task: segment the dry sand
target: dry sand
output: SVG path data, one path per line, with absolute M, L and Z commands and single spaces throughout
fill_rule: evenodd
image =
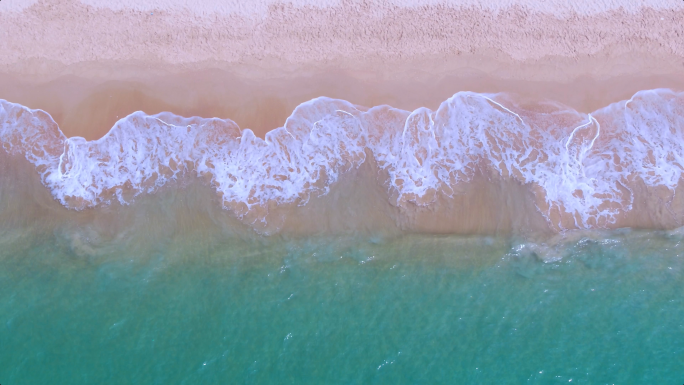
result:
M 19 10 L 1 12 L 0 69 L 4 72 L 40 75 L 67 73 L 108 76 L 124 76 L 141 68 L 160 73 L 213 68 L 226 69 L 241 75 L 260 78 L 329 67 L 377 73 L 390 78 L 403 78 L 407 72 L 451 71 L 471 67 L 506 78 L 533 78 L 541 80 L 567 80 L 587 72 L 584 66 L 563 65 L 566 60 L 577 61 L 590 57 L 608 60 L 608 65 L 592 65 L 589 71 L 598 76 L 612 76 L 640 70 L 661 73 L 682 70 L 684 50 L 684 2 L 672 0 L 644 2 L 648 7 L 640 7 L 629 1 L 604 3 L 603 10 L 586 1 L 575 4 L 576 12 L 569 12 L 568 7 L 557 7 L 557 13 L 551 12 L 545 2 L 508 2 L 508 6 L 477 6 L 473 0 L 416 2 L 422 6 L 400 6 L 391 1 L 330 1 L 330 7 L 312 6 L 309 1 L 295 2 L 257 1 L 252 12 L 229 13 L 222 6 L 212 13 L 203 6 L 200 14 L 175 6 L 179 2 L 148 1 L 146 6 L 113 9 L 89 4 L 103 1 L 43 0 Z M 613 65 L 617 59 L 622 65 Z

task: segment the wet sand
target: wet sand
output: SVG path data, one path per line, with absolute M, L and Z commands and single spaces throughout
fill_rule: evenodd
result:
M 639 90 L 661 88 L 684 90 L 684 74 L 634 74 L 604 78 L 582 76 L 570 82 L 506 79 L 483 73 L 461 74 L 430 74 L 401 80 L 369 79 L 350 71 L 332 70 L 272 78 L 263 80 L 241 78 L 227 71 L 215 69 L 189 72 L 175 75 L 139 76 L 116 80 L 65 75 L 46 82 L 38 82 L 15 75 L 0 74 L 0 98 L 36 109 L 42 109 L 50 113 L 67 137 L 81 136 L 89 140 L 98 139 L 108 132 L 116 121 L 136 111 L 152 114 L 169 111 L 182 116 L 216 117 L 235 121 L 242 128 L 250 128 L 260 137 L 270 130 L 281 127 L 297 105 L 320 96 L 343 99 L 359 105 L 370 107 L 385 104 L 411 111 L 423 106 L 433 109 L 456 92 L 469 91 L 490 93 L 505 92 L 533 101 L 548 99 L 562 103 L 580 112 L 591 112 L 615 102 L 628 99 Z

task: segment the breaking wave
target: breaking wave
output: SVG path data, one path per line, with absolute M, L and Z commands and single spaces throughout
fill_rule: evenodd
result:
M 206 179 L 220 196 L 224 207 L 244 219 L 249 213 L 254 220 L 264 221 L 270 205 L 292 204 L 305 205 L 312 196 L 326 194 L 341 174 L 358 167 L 370 156 L 382 171 L 392 204 L 403 207 L 432 205 L 441 197 L 457 195 L 456 187 L 482 173 L 527 184 L 535 197 L 537 208 L 552 228 L 607 228 L 615 224 L 619 216 L 633 209 L 635 184 L 667 190 L 663 205 L 671 200 L 684 171 L 684 94 L 663 89 L 637 92 L 630 100 L 619 102 L 587 115 L 550 101 L 522 107 L 509 94 L 481 94 L 461 91 L 441 104 L 435 112 L 423 107 L 411 112 L 386 106 L 366 108 L 345 101 L 321 97 L 299 105 L 282 127 L 272 130 L 262 139 L 230 120 L 181 117 L 167 112 L 151 116 L 138 111 L 121 120 L 102 138 L 91 142 L 79 137 L 66 138 L 49 114 L 0 99 L 0 142 L 7 153 L 22 156 L 32 163 L 54 198 L 66 207 L 78 210 L 117 201 L 126 205 L 140 194 L 153 192 L 169 182 L 191 175 Z

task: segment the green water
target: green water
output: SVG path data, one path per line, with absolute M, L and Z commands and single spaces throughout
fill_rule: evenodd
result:
M 388 239 L 311 237 L 305 240 L 267 239 L 206 239 L 190 236 L 155 245 L 111 244 L 94 254 L 77 253 L 55 234 L 4 236 L 0 249 L 0 384 L 302 384 L 492 384 L 496 383 L 677 384 L 684 382 L 684 247 L 679 238 L 656 233 L 630 233 L 572 242 L 557 248 L 559 261 L 545 263 L 533 253 L 518 250 L 516 241 L 505 239 L 417 236 Z

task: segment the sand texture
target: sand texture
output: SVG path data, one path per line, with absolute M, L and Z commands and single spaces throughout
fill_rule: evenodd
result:
M 603 76 L 648 70 L 653 73 L 681 72 L 684 68 L 684 5 L 681 1 L 603 2 L 577 2 L 571 7 L 553 1 L 476 3 L 472 1 L 422 1 L 410 6 L 390 1 L 331 1 L 329 6 L 314 5 L 310 2 L 256 2 L 247 7 L 237 2 L 210 2 L 190 12 L 194 6 L 176 2 L 147 1 L 133 7 L 105 6 L 100 1 L 54 0 L 0 4 L 0 71 L 5 72 L 42 75 L 65 72 L 65 67 L 93 63 L 107 76 L 125 64 L 172 71 L 209 68 L 240 69 L 249 73 L 262 69 L 272 72 L 300 71 L 304 68 L 333 67 L 353 70 L 382 72 L 386 76 L 406 73 L 406 66 L 414 70 L 447 71 L 471 66 L 509 78 L 535 76 L 561 80 L 588 72 Z M 589 57 L 623 65 L 592 65 L 581 70 L 567 70 L 567 60 L 585 62 Z M 515 70 L 520 63 L 541 63 L 550 68 L 528 72 Z

